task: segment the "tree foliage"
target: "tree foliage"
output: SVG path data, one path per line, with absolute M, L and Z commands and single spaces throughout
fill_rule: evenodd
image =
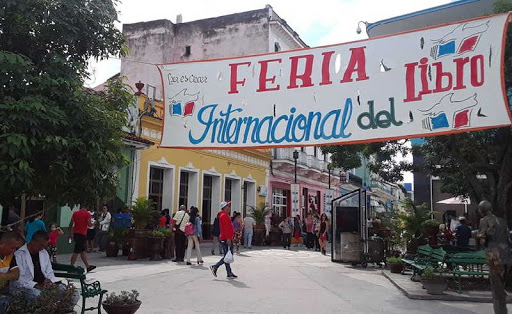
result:
M 9 202 L 23 194 L 34 196 L 42 195 L 59 201 L 87 202 L 113 194 L 117 183 L 115 166 L 123 164 L 122 149 L 122 128 L 126 120 L 126 107 L 134 100 L 121 81 L 111 81 L 108 93 L 96 93 L 83 87 L 87 74 L 87 63 L 90 58 L 105 58 L 111 55 L 119 55 L 123 52 L 124 40 L 121 32 L 114 27 L 117 17 L 115 1 L 103 0 L 74 1 L 70 0 L 3 0 L 0 6 L 0 97 L 0 203 Z

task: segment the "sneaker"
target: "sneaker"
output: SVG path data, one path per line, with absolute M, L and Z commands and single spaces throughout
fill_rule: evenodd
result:
M 92 265 L 91 265 L 87 268 L 87 272 L 91 272 L 92 270 L 96 269 L 96 266 Z
M 232 273 L 228 275 L 227 278 L 229 279 L 233 278 L 231 279 L 235 279 L 239 277 Z
M 210 269 L 214 277 L 217 277 L 217 267 L 213 265 L 214 266 L 210 266 Z

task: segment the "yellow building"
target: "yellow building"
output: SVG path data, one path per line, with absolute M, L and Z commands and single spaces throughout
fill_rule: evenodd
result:
M 198 207 L 203 218 L 203 236 L 209 239 L 211 226 L 215 217 L 219 210 L 220 201 L 232 201 L 232 211 L 237 211 L 245 214 L 252 206 L 256 206 L 266 201 L 269 165 L 271 157 L 269 150 L 193 150 L 160 148 L 158 144 L 161 137 L 163 124 L 163 102 L 154 101 L 139 92 L 138 111 L 143 113 L 138 128 L 142 137 L 153 141 L 157 144 L 147 149 L 137 152 L 134 195 L 140 197 L 147 197 L 152 199 L 156 202 L 158 210 L 169 208 L 172 214 L 181 205 Z M 175 127 L 183 127 L 181 124 Z

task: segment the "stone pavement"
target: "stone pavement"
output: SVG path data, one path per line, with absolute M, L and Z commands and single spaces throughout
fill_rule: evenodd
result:
M 125 257 L 107 258 L 97 252 L 89 254 L 91 262 L 99 267 L 87 276 L 92 280 L 100 280 L 103 288 L 114 291 L 137 289 L 141 295 L 142 305 L 138 313 L 314 313 L 492 313 L 492 305 L 484 303 L 430 301 L 408 299 L 381 273 L 381 269 L 370 266 L 366 269 L 331 262 L 329 256 L 323 256 L 318 253 L 298 248 L 290 250 L 274 247 L 255 248 L 251 250 L 244 250 L 236 256 L 232 271 L 240 277 L 235 280 L 227 280 L 224 268 L 218 270 L 218 278 L 213 277 L 208 267 L 220 258 L 209 254 L 209 243 L 202 244 L 202 252 L 208 253 L 204 258 L 205 264 L 189 266 L 174 263 L 168 260 L 157 262 L 147 260 L 135 261 L 127 261 Z M 59 262 L 69 261 L 69 255 L 58 255 Z

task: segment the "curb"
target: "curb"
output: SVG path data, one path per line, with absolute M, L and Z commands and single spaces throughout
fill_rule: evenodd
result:
M 462 301 L 466 302 L 483 303 L 493 303 L 492 296 L 486 297 L 474 296 L 445 294 L 441 295 L 419 294 L 411 293 L 409 292 L 392 278 L 384 270 L 380 272 L 385 277 L 399 290 L 407 297 L 410 299 L 421 300 L 426 300 L 449 301 Z M 507 297 L 507 303 L 512 303 L 512 299 L 509 297 Z

